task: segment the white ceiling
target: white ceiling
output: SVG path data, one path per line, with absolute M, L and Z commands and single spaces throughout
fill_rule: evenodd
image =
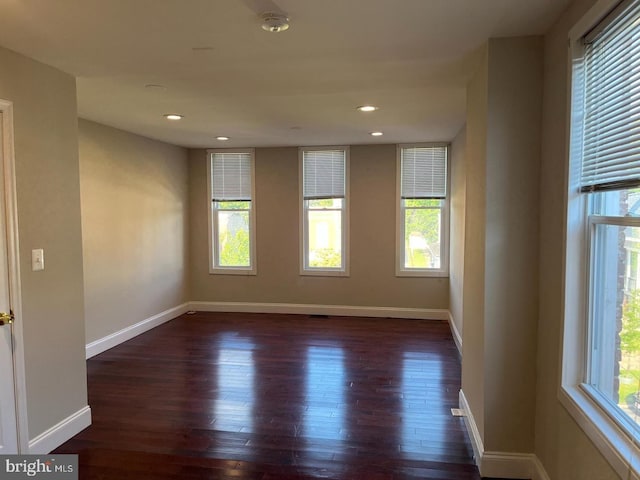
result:
M 77 77 L 79 116 L 156 139 L 188 147 L 217 147 L 401 143 L 451 140 L 464 123 L 466 83 L 473 68 L 474 51 L 489 37 L 543 34 L 571 0 L 274 0 L 291 17 L 291 27 L 287 32 L 269 33 L 262 30 L 257 12 L 274 7 L 269 0 L 0 0 L 0 45 L 56 67 Z M 381 109 L 368 115 L 355 111 L 356 105 L 375 104 Z M 180 122 L 168 122 L 162 115 L 175 112 L 186 116 Z M 223 143 L 215 140 L 215 135 L 228 135 L 232 140 Z M 163 90 L 144 88 L 148 83 L 164 85 Z M 368 132 L 382 130 L 385 136 L 374 138 Z

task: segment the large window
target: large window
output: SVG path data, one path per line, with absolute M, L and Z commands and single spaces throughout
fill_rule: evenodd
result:
M 640 295 L 640 289 L 636 288 L 638 269 L 637 258 L 640 238 L 640 188 L 588 193 L 588 225 L 590 254 L 588 284 L 589 336 L 585 388 L 635 436 L 640 437 Z
M 448 271 L 448 224 L 447 179 L 448 149 L 447 145 L 431 145 L 399 145 L 398 150 L 398 187 L 397 267 L 397 275 L 440 276 L 446 275 Z
M 571 153 L 567 221 L 565 318 L 561 401 L 603 452 L 620 475 L 627 478 L 631 470 L 638 474 L 640 431 L 640 289 L 638 285 L 640 238 L 640 1 L 608 2 L 608 13 L 602 10 L 607 1 L 598 3 L 574 29 L 571 36 L 573 71 Z
M 220 151 L 211 150 L 208 172 L 210 208 L 210 273 L 237 274 L 256 274 L 254 229 L 255 221 L 254 183 L 253 178 L 254 167 L 253 150 Z
M 348 275 L 348 161 L 349 151 L 347 147 L 324 147 L 322 148 L 300 148 L 301 178 L 301 273 L 305 275 Z

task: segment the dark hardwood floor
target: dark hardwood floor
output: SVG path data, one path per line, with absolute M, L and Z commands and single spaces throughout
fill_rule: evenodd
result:
M 88 360 L 89 403 L 93 414 L 93 425 L 57 449 L 55 453 L 79 453 L 81 479 L 282 479 L 307 479 L 316 478 L 377 480 L 402 479 L 480 480 L 461 418 L 451 416 L 450 408 L 457 407 L 460 384 L 460 360 L 446 322 L 432 321 L 279 315 L 200 313 L 182 316 Z

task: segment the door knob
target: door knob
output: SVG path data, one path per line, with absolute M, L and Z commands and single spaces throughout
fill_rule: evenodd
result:
M 13 312 L 8 313 L 4 312 L 0 312 L 0 326 L 13 324 L 14 320 L 14 316 Z

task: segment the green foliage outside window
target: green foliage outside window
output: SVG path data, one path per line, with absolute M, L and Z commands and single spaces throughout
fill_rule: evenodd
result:
M 424 268 L 439 267 L 436 260 L 439 256 L 441 209 L 441 200 L 425 199 L 404 199 L 405 211 L 405 266 L 409 268 Z M 421 247 L 416 247 L 415 243 L 421 243 Z
M 621 355 L 620 374 L 619 401 L 624 404 L 629 402 L 630 395 L 636 393 L 640 386 L 640 366 L 638 363 L 638 353 L 640 353 L 640 290 L 636 289 L 629 293 L 623 306 L 622 323 L 622 329 L 619 334 Z
M 219 265 L 223 267 L 251 267 L 251 255 L 249 225 L 249 212 L 243 209 L 249 205 L 249 202 L 220 202 L 226 209 L 218 211 L 219 235 Z
M 341 267 L 341 257 L 340 253 L 333 249 L 329 248 L 316 249 L 318 250 L 313 251 L 313 258 L 310 262 L 310 267 L 333 268 L 337 268 Z
M 246 210 L 250 209 L 251 205 L 251 201 L 220 201 L 216 203 L 219 210 Z
M 406 240 L 407 242 L 411 234 L 421 234 L 429 245 L 439 243 L 440 239 L 440 209 L 406 209 L 406 217 L 405 232 Z
M 436 208 L 441 206 L 442 200 L 438 199 L 404 199 L 405 207 L 410 208 L 422 208 L 429 207 Z
M 248 232 L 245 230 L 237 230 L 233 236 L 228 231 L 221 240 L 220 263 L 221 266 L 250 266 L 250 241 Z
M 620 333 L 620 348 L 623 353 L 630 356 L 640 352 L 640 290 L 635 289 L 630 293 L 623 307 L 623 314 L 622 329 Z
M 314 199 L 308 200 L 308 208 L 313 209 L 328 209 L 341 208 L 342 203 L 343 199 L 341 198 L 329 198 L 325 199 Z

